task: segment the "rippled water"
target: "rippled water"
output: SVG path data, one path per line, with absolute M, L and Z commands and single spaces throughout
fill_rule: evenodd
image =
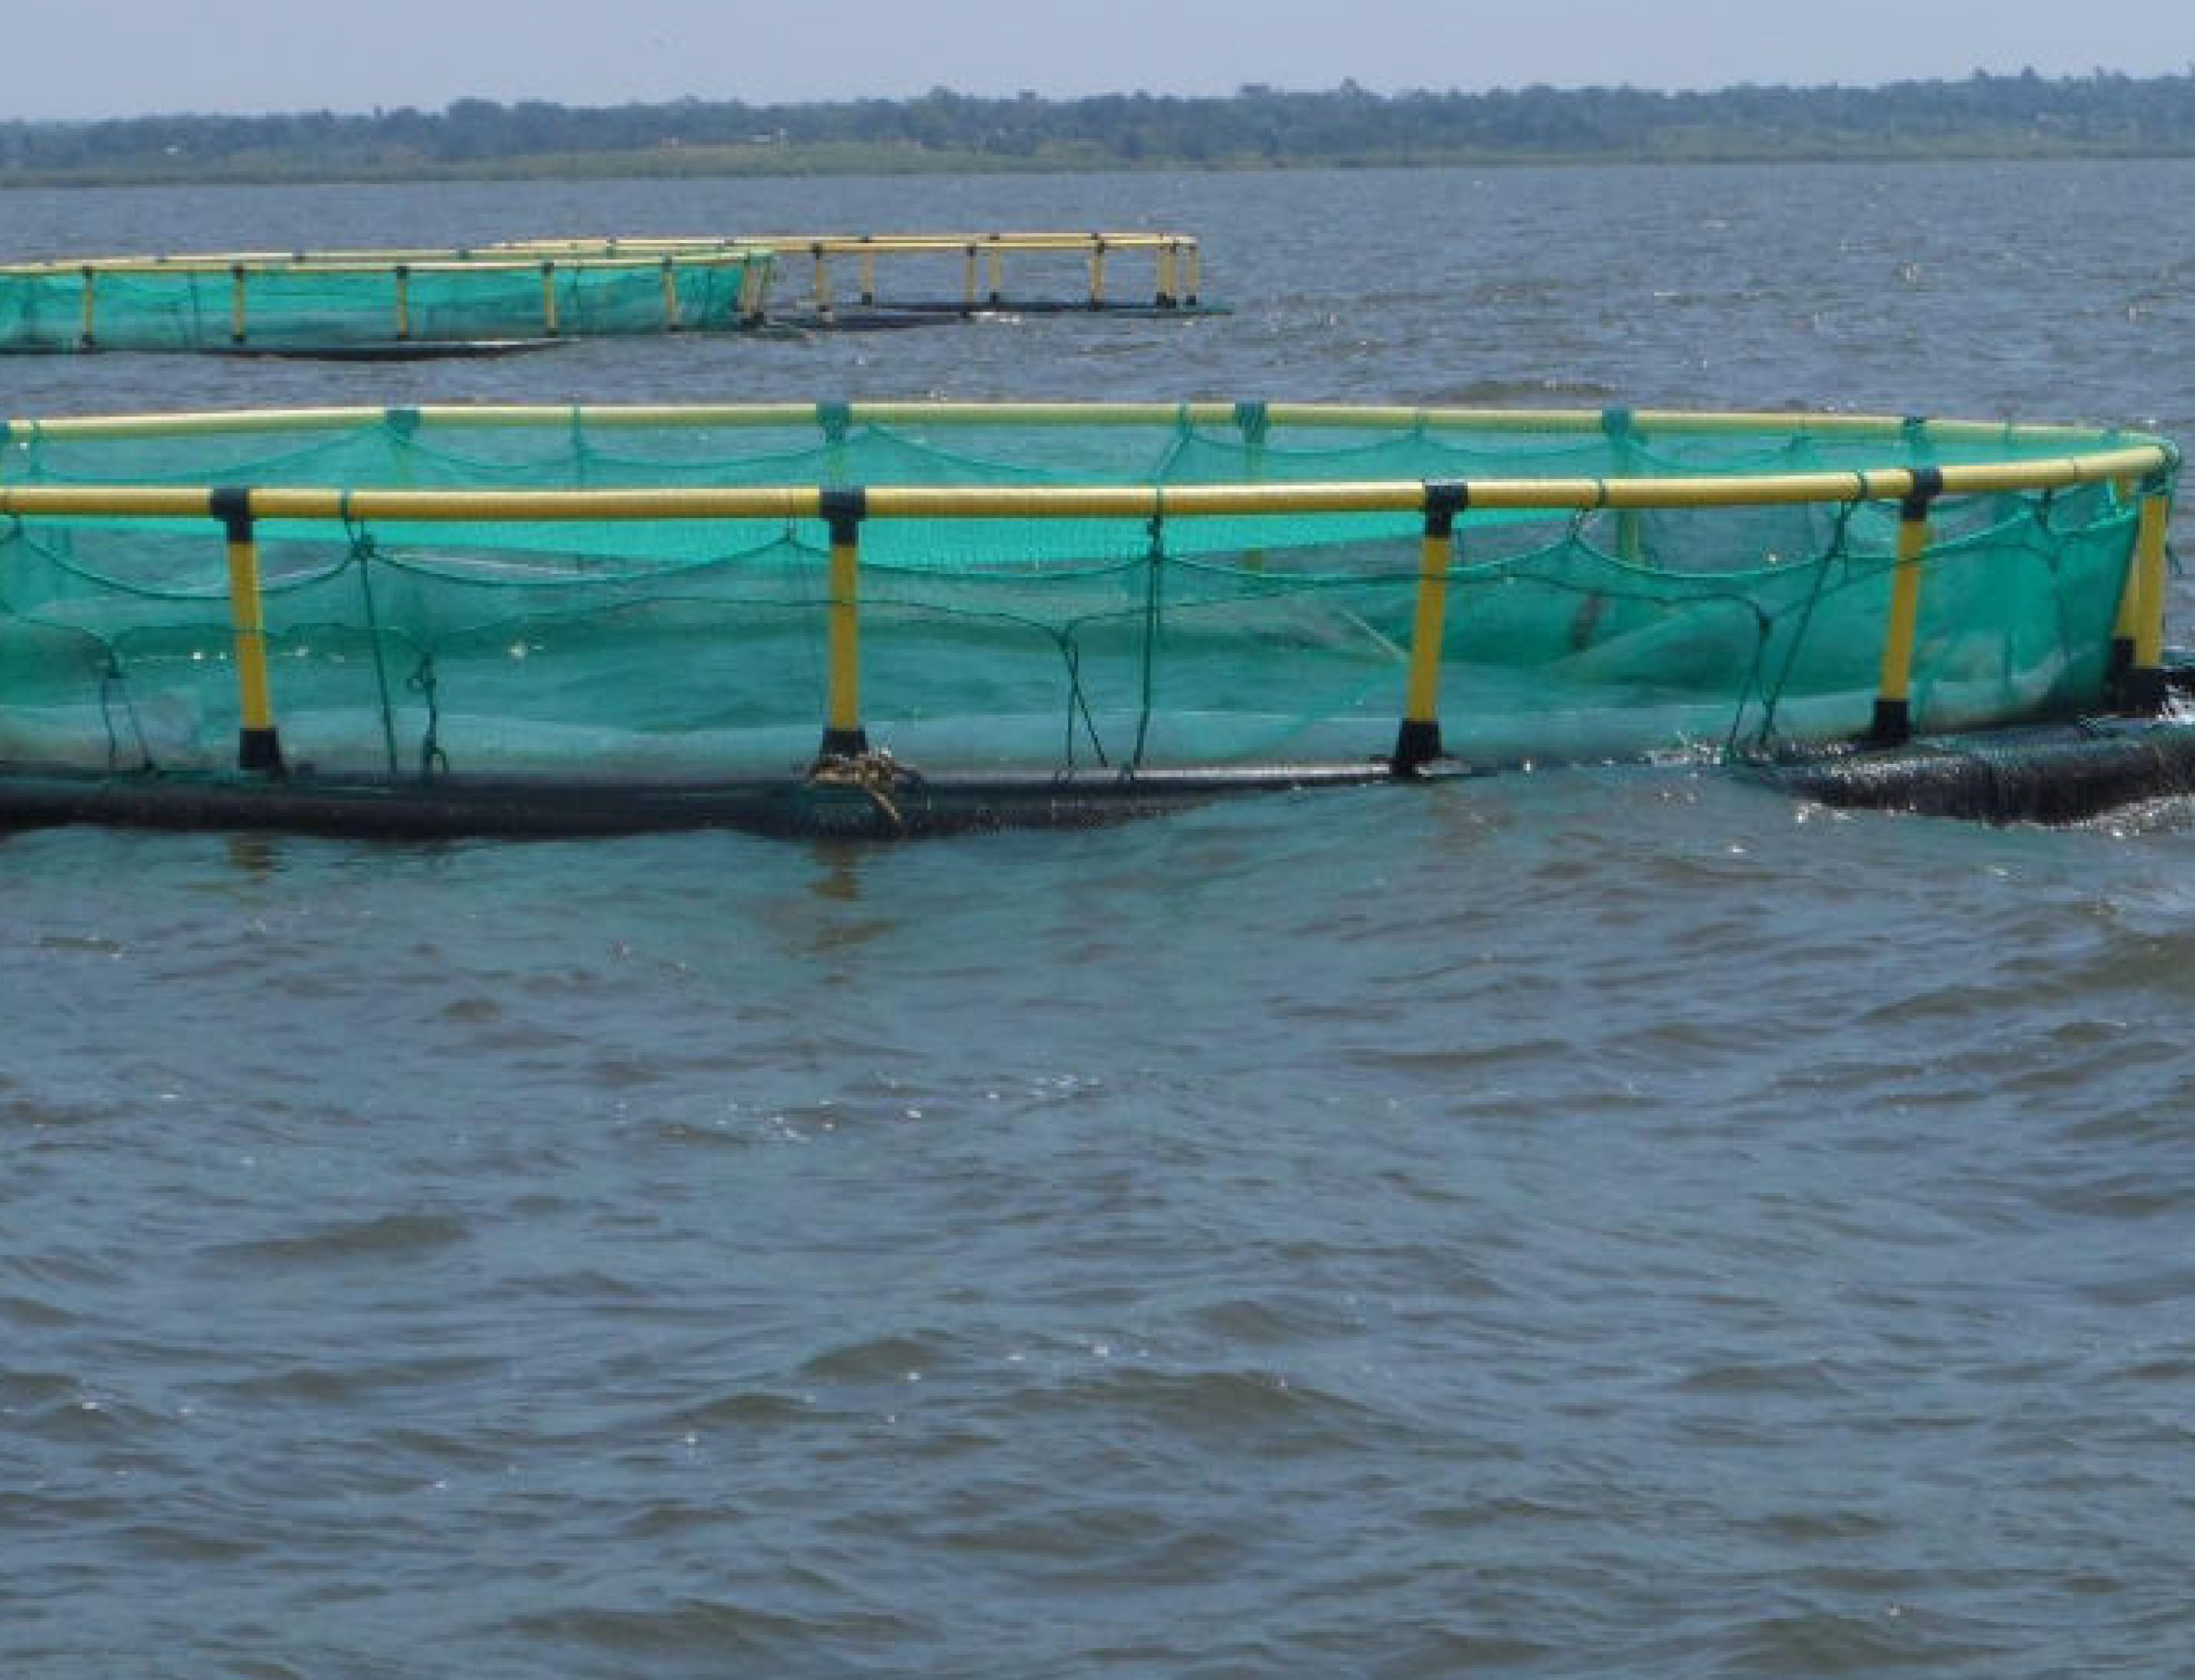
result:
M 585 844 L 398 846 L 55 830 L 0 842 L 0 1672 L 32 1677 L 372 1676 L 2174 1675 L 2195 1670 L 2195 1162 L 2181 1102 L 2194 1076 L 2195 832 L 2172 808 L 2067 832 L 1823 814 L 1708 772 L 1610 769 L 1259 801 L 1107 831 L 835 848 L 708 835 Z M 860 338 L 590 344 L 498 365 L 363 368 L 123 358 L 0 362 L 7 412 L 313 401 L 988 394 L 1797 405 L 2138 423 L 2194 436 L 2195 236 L 2157 226 L 2195 171 L 2181 166 L 1517 172 L 12 195 L 0 207 L 17 253 L 792 227 L 1168 224 L 1202 234 L 1224 320 L 993 324 Z

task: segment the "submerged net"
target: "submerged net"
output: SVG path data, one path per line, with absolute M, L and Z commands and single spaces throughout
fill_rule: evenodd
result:
M 372 345 L 443 345 L 616 333 L 728 330 L 752 323 L 763 308 L 773 255 L 765 249 L 727 245 L 639 254 L 503 250 L 155 258 L 0 267 L 0 351 L 331 349 Z
M 1445 749 L 1468 760 L 1618 757 L 1855 736 L 1870 724 L 1914 474 L 1933 475 L 1910 673 L 1913 715 L 1924 729 L 2068 716 L 2106 704 L 2140 500 L 2169 493 L 2170 446 L 2116 434 L 1863 422 L 1220 408 L 822 408 L 754 411 L 418 411 L 12 424 L 0 449 L 0 761 L 106 771 L 233 768 L 242 726 L 233 538 L 255 543 L 272 708 L 287 761 L 326 773 L 407 778 L 481 771 L 616 780 L 800 774 L 853 668 L 867 739 L 931 772 L 1357 762 L 1394 751 L 1431 578 L 1446 611 L 1435 670 Z M 1463 508 L 1428 535 L 1428 501 Z M 1628 508 L 1628 489 L 1682 505 Z M 854 558 L 834 582 L 833 538 Z

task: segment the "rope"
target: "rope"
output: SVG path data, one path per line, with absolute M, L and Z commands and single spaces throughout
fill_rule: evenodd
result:
M 806 779 L 809 785 L 849 788 L 864 794 L 890 826 L 895 836 L 903 836 L 907 831 L 907 822 L 895 796 L 902 786 L 919 786 L 923 778 L 910 767 L 901 766 L 887 749 L 875 748 L 859 754 L 824 754 L 812 762 Z
M 391 777 L 398 774 L 398 752 L 392 696 L 382 647 L 382 634 L 368 567 L 377 553 L 373 536 L 354 523 L 349 510 L 350 495 L 347 490 L 343 499 L 342 519 L 351 544 L 350 557 L 356 561 L 366 625 L 372 647 L 387 762 Z
M 1739 695 L 1725 740 L 1723 751 L 1725 757 L 1735 756 L 1749 694 L 1760 692 L 1761 672 L 1774 627 L 1774 617 L 1759 604 L 1747 600 L 1744 603 L 1754 614 L 1756 637 L 1752 662 L 1739 690 Z M 1768 724 L 1764 720 L 1761 739 L 1765 737 Z M 1766 708 L 1772 713 L 1772 702 Z
M 1155 510 L 1149 522 L 1149 543 L 1146 556 L 1146 581 L 1140 677 L 1140 710 L 1135 740 L 1127 767 L 1131 771 L 1141 766 L 1144 756 L 1154 707 L 1155 686 L 1154 670 L 1157 642 L 1162 619 L 1163 584 L 1165 562 L 1163 489 L 1154 489 Z
M 1071 772 L 1075 763 L 1075 721 L 1080 716 L 1100 767 L 1109 768 L 1109 762 L 1080 679 L 1080 649 L 1072 630 L 1053 633 L 1068 671 L 1069 690 L 1063 754 L 1064 768 Z
M 112 772 L 120 767 L 123 749 L 121 736 L 115 725 L 114 711 L 118 691 L 130 734 L 135 738 L 140 769 L 157 768 L 114 645 L 78 625 L 67 627 L 94 640 L 106 656 L 101 676 L 99 707 L 102 728 L 107 739 L 107 768 Z M 65 570 L 69 570 L 60 554 L 30 536 L 20 515 L 10 514 L 0 529 L 0 549 L 17 543 Z M 23 614 L 23 622 L 33 624 L 41 622 L 35 615 Z M 0 425 L 0 435 L 6 434 L 9 429 Z M 10 603 L 9 616 L 16 616 Z M 28 433 L 35 438 L 35 426 Z
M 571 408 L 569 422 L 569 445 L 573 469 L 573 481 L 575 486 L 585 486 L 588 481 L 586 468 L 593 452 L 585 429 L 584 410 L 576 403 Z
M 449 762 L 439 743 L 439 711 L 436 680 L 431 653 L 422 653 L 418 666 L 406 682 L 408 691 L 421 695 L 427 709 L 428 722 L 421 742 L 420 768 L 422 780 L 430 780 L 439 768 L 443 774 L 448 771 Z
M 1829 569 L 1837 560 L 1846 557 L 1849 526 L 1860 504 L 1850 502 L 1839 504 L 1834 518 L 1834 533 L 1829 548 L 1814 561 L 1813 584 L 1805 601 L 1781 669 L 1773 685 L 1762 691 L 1763 718 L 1753 740 L 1756 750 L 1767 746 L 1773 731 L 1775 714 L 1824 590 Z M 1743 702 L 1742 698 L 1725 748 L 1734 744 L 1743 719 Z M 1753 677 L 1757 679 L 1766 641 L 1757 652 Z
M 150 771 L 157 768 L 130 691 L 126 675 L 112 645 L 106 647 L 107 659 L 101 677 L 100 706 L 107 742 L 107 768 L 112 772 L 121 768 L 122 744 L 113 720 L 114 697 L 118 689 L 129 728 L 137 744 L 138 768 Z

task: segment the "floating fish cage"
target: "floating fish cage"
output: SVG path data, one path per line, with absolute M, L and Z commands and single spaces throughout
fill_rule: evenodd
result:
M 465 249 L 123 256 L 0 265 L 0 352 L 160 350 L 345 359 L 385 359 L 510 353 L 598 335 L 746 331 L 773 325 L 804 330 L 907 325 L 988 313 L 1038 314 L 1074 311 L 1144 315 L 1213 313 L 1197 299 L 1201 257 L 1194 238 L 1173 233 L 1037 233 L 518 242 Z M 1117 266 L 1125 257 L 1149 260 L 1151 289 L 1124 295 Z M 775 276 L 797 263 L 804 271 L 801 285 L 775 296 Z M 1008 287 L 1007 257 L 1023 285 Z
M 0 819 L 293 827 L 363 833 L 572 833 L 703 826 L 862 834 L 1103 820 L 1240 790 L 1459 776 L 1530 762 L 1740 762 L 1816 797 L 1898 803 L 1883 768 L 2025 728 L 2169 732 L 2163 607 L 2175 448 L 2121 431 L 1847 417 L 1345 408 L 1248 405 L 894 405 L 343 410 L 16 421 L 0 432 Z
M 775 258 L 765 312 L 772 321 L 814 328 L 907 325 L 985 314 L 1096 314 L 1162 317 L 1226 313 L 1201 297 L 1201 250 L 1195 236 L 1177 232 L 1098 231 L 763 235 L 740 239 L 736 244 L 768 250 Z M 704 239 L 612 239 L 590 243 L 526 243 L 498 248 L 527 254 L 566 254 L 603 257 L 657 256 L 712 250 L 719 243 Z
M 297 355 L 421 355 L 522 348 L 596 334 L 729 330 L 756 324 L 764 311 L 773 254 L 766 248 L 726 245 L 693 251 L 623 254 L 500 250 L 225 254 L 43 262 L 0 267 L 0 351 L 181 350 Z

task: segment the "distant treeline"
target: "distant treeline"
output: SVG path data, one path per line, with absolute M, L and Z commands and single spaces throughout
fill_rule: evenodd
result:
M 441 112 L 307 112 L 255 117 L 171 116 L 74 122 L 0 121 L 0 185 L 67 181 L 381 179 L 562 174 L 800 173 L 1160 167 L 1227 168 L 1556 161 L 1712 161 L 2195 155 L 2195 68 L 2186 74 L 2145 78 L 2108 73 L 2054 80 L 2030 72 L 1864 88 L 1744 86 L 1686 94 L 1616 88 L 1374 95 L 1351 83 L 1311 93 L 1247 85 L 1231 96 L 975 97 L 939 89 L 917 98 L 763 106 L 695 100 L 600 108 L 463 98 Z

